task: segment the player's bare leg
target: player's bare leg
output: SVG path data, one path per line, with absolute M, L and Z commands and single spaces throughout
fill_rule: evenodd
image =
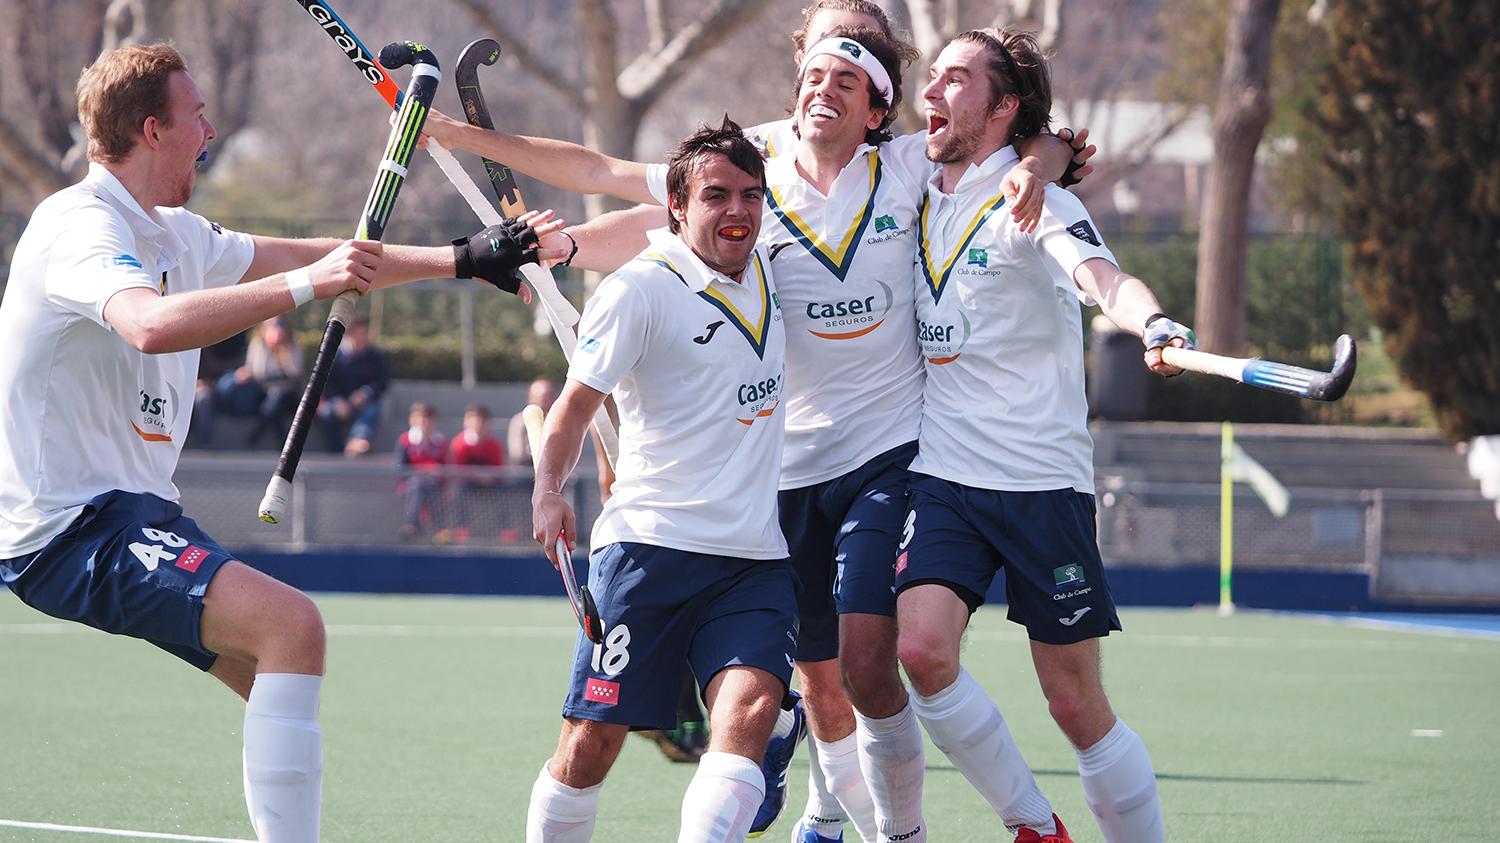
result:
M 239 562 L 228 562 L 217 572 L 205 593 L 200 631 L 204 647 L 221 655 L 210 672 L 247 700 L 244 728 L 244 787 L 252 824 L 260 840 L 277 843 L 314 843 L 319 837 L 322 771 L 322 737 L 317 717 L 326 645 L 324 625 L 316 605 L 304 594 Z
M 906 589 L 898 596 L 899 656 L 913 687 L 912 707 L 935 743 L 991 805 L 1009 830 L 1028 827 L 1044 835 L 1057 831 L 1050 804 L 1040 790 L 1031 771 L 1009 731 L 997 706 L 960 665 L 960 640 L 970 618 L 969 606 L 954 591 L 943 585 L 923 584 Z
M 599 793 L 604 779 L 618 756 L 628 733 L 628 726 L 565 717 L 555 753 L 542 768 L 533 786 L 527 821 L 527 843 L 583 843 L 591 838 L 597 817 Z
M 873 805 L 858 758 L 855 715 L 845 684 L 845 671 L 839 658 L 812 662 L 799 661 L 796 666 L 809 725 L 810 741 L 814 751 L 809 754 L 809 763 L 816 766 L 809 776 L 809 801 L 802 823 L 825 837 L 837 833 L 844 820 L 852 822 L 863 840 L 875 840 L 875 818 Z M 813 816 L 827 821 L 820 824 L 809 824 Z M 843 619 L 840 623 L 842 641 Z
M 706 690 L 710 721 L 709 749 L 700 760 L 698 770 L 683 797 L 679 843 L 721 842 L 743 840 L 766 792 L 760 762 L 778 715 L 785 687 L 778 677 L 757 668 L 738 666 L 724 669 L 714 676 Z
M 1147 843 L 1164 840 L 1164 828 L 1154 773 L 1144 743 L 1112 710 L 1102 685 L 1099 640 L 1090 639 L 1074 644 L 1057 646 L 1031 641 L 1033 660 L 1052 715 L 1077 752 L 1085 798 L 1108 843 Z
M 833 743 L 818 740 L 817 748 L 828 787 L 846 811 L 863 841 L 878 840 L 879 819 L 892 815 L 891 794 L 875 790 L 883 784 L 870 779 L 873 774 L 882 778 L 890 763 L 900 763 L 897 758 L 915 756 L 919 768 L 923 757 L 921 733 L 908 709 L 908 695 L 898 672 L 896 653 L 897 635 L 895 617 L 868 613 L 847 613 L 840 615 L 841 677 L 858 724 L 856 732 Z M 911 729 L 894 743 L 882 740 L 894 729 L 909 720 Z M 913 809 L 920 815 L 920 781 Z M 871 750 L 880 754 L 880 762 L 872 761 Z

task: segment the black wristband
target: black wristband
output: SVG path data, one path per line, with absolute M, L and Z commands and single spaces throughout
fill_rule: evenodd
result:
M 570 267 L 572 261 L 579 251 L 579 247 L 574 237 L 565 230 L 560 232 L 570 240 L 571 250 L 567 258 L 557 264 L 557 266 L 564 267 Z
M 461 237 L 451 241 L 454 249 L 455 278 L 464 279 L 472 278 L 474 274 L 474 268 L 471 254 L 468 248 L 469 237 Z

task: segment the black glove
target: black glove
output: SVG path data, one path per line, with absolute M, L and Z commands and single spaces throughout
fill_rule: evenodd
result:
M 480 278 L 507 292 L 518 293 L 521 282 L 520 267 L 528 263 L 538 263 L 538 236 L 532 227 L 517 220 L 510 220 L 488 227 L 470 237 L 453 240 L 456 278 Z
M 1070 159 L 1061 178 L 1058 183 L 1062 187 L 1066 189 L 1083 181 L 1076 173 L 1086 164 L 1076 161 L 1076 155 L 1084 151 L 1087 145 L 1078 141 L 1076 132 L 1069 130 L 1070 135 L 1067 141 L 1075 157 Z

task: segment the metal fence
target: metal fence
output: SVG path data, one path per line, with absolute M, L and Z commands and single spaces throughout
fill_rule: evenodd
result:
M 311 456 L 298 469 L 289 519 L 274 527 L 259 522 L 255 511 L 269 475 L 271 459 L 266 455 L 241 457 L 184 457 L 176 478 L 190 512 L 207 531 L 229 547 L 262 546 L 290 549 L 349 547 L 400 547 L 457 553 L 535 552 L 530 536 L 531 472 L 526 468 L 479 469 L 450 467 L 438 473 L 404 473 L 393 466 Z M 1250 491 L 1237 487 L 1234 499 L 1233 539 L 1236 568 L 1366 573 L 1371 576 L 1373 598 L 1457 601 L 1500 596 L 1500 525 L 1492 503 L 1472 493 L 1421 490 L 1293 488 L 1289 513 L 1278 520 Z M 1107 564 L 1140 567 L 1186 567 L 1218 564 L 1220 534 L 1220 498 L 1217 484 L 1147 482 L 1112 475 L 1102 477 L 1097 499 L 1099 545 Z M 580 544 L 587 545 L 589 527 L 600 512 L 597 483 L 585 460 L 566 490 L 580 519 Z
M 1237 486 L 1233 506 L 1233 556 L 1235 569 L 1313 570 L 1364 573 L 1370 576 L 1372 597 L 1388 600 L 1416 600 L 1459 603 L 1500 597 L 1500 523 L 1493 503 L 1473 493 L 1428 490 L 1378 489 L 1365 490 L 1293 488 L 1291 508 L 1283 518 L 1276 518 L 1253 493 Z M 1218 485 L 1149 483 L 1108 476 L 1098 494 L 1100 550 L 1107 563 L 1165 567 L 1215 564 L 1220 552 L 1220 502 Z

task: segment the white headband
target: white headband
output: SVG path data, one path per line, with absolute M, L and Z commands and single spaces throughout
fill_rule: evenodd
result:
M 852 39 L 840 37 L 831 37 L 820 41 L 805 53 L 798 73 L 799 79 L 803 76 L 810 62 L 819 55 L 831 55 L 854 64 L 864 70 L 889 107 L 893 100 L 893 89 L 890 77 L 887 71 L 877 58 L 863 45 Z

